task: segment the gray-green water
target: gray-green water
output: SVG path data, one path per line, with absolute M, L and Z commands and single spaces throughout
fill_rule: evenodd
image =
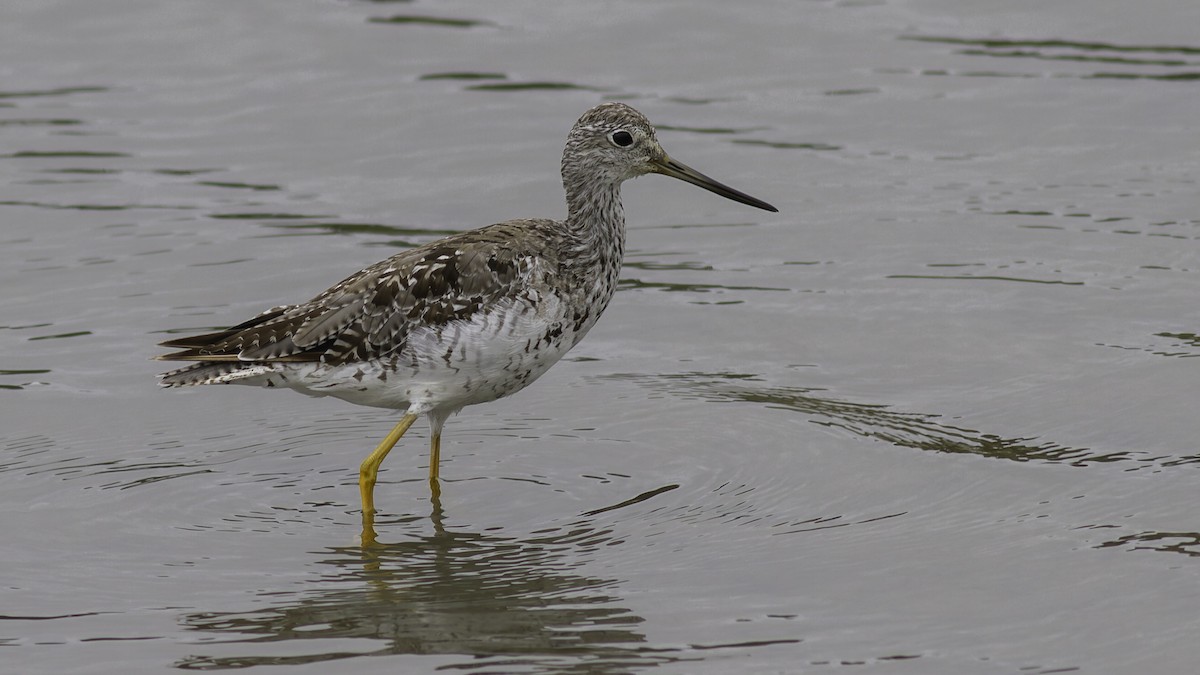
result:
M 890 2 L 198 2 L 9 0 L 0 10 L 0 627 L 2 673 L 114 673 L 243 668 L 257 672 L 680 673 L 1192 673 L 1200 656 L 1200 516 L 1197 512 L 1200 291 L 1200 5 L 1189 0 L 1021 2 L 902 0 Z M 390 456 L 376 491 L 383 548 L 358 549 L 357 464 L 397 419 L 386 411 L 250 388 L 156 389 L 155 343 L 176 332 L 224 326 L 277 303 L 299 301 L 395 249 L 506 218 L 563 214 L 557 166 L 566 131 L 581 112 L 604 99 L 627 100 L 654 120 L 671 155 L 780 207 L 780 215 L 755 211 L 653 176 L 626 185 L 629 253 L 621 291 L 590 337 L 536 385 L 513 398 L 466 411 L 447 425 L 441 507 L 429 503 L 423 428 Z

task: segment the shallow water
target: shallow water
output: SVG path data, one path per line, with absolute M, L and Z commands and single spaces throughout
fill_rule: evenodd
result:
M 1192 673 L 1199 654 L 1200 525 L 1194 512 L 1200 457 L 1195 431 L 1200 159 L 1194 141 L 1200 103 L 1200 6 L 1190 2 L 1022 2 L 592 3 L 262 2 L 233 4 L 24 1 L 0 9 L 0 479 L 1 671 L 19 673 L 104 673 L 290 666 L 280 672 L 565 672 Z M 512 398 L 465 411 L 447 425 L 441 502 L 428 498 L 424 428 L 415 430 L 388 459 L 376 492 L 381 548 L 358 548 L 357 464 L 397 419 L 391 412 L 247 388 L 159 391 L 154 343 L 178 333 L 225 326 L 278 303 L 299 301 L 396 249 L 513 216 L 562 216 L 557 164 L 567 129 L 581 112 L 604 99 L 628 100 L 654 120 L 671 155 L 781 208 L 768 215 L 655 176 L 627 185 L 628 255 L 620 293 L 589 337 L 536 385 Z

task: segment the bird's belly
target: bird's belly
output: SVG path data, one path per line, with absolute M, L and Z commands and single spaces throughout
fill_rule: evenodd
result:
M 417 328 L 408 335 L 404 348 L 382 359 L 333 367 L 316 367 L 296 380 L 297 388 L 314 395 L 332 395 L 357 404 L 404 409 L 418 414 L 435 409 L 455 411 L 465 406 L 491 401 L 515 393 L 537 379 L 575 345 L 591 325 L 579 329 L 559 311 L 563 304 L 556 296 L 544 295 L 532 303 L 512 302 L 475 315 L 469 320 L 453 321 L 441 326 Z

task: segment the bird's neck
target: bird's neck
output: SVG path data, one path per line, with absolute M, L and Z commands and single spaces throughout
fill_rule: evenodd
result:
M 619 183 L 610 183 L 581 181 L 573 183 L 568 172 L 564 171 L 564 183 L 567 189 L 568 217 L 564 224 L 568 253 L 560 258 L 561 271 L 571 286 L 569 293 L 575 297 L 579 306 L 586 308 L 573 314 L 575 320 L 573 340 L 576 344 L 590 329 L 615 293 L 621 269 L 624 250 L 624 218 Z
M 567 194 L 568 216 L 565 222 L 568 231 L 577 247 L 580 258 L 607 266 L 619 267 L 623 256 L 625 224 L 619 184 L 599 182 L 572 182 L 567 174 L 563 176 Z

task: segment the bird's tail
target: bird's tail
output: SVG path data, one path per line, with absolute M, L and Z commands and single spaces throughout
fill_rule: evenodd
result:
M 166 387 L 176 387 L 215 384 L 229 384 L 233 383 L 266 386 L 271 386 L 271 375 L 277 372 L 275 367 L 264 364 L 229 362 L 200 362 L 161 375 L 160 385 Z

